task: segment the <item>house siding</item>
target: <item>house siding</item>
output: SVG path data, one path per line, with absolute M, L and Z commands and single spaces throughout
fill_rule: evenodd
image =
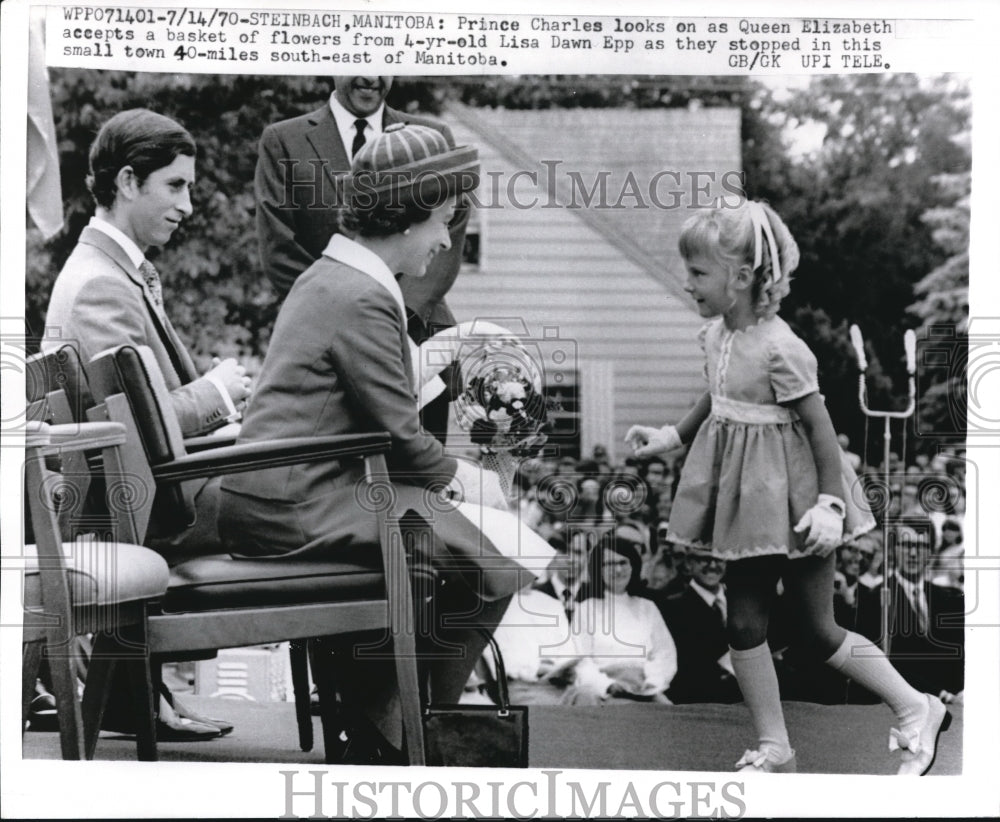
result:
M 604 444 L 615 459 L 625 457 L 624 434 L 632 423 L 661 425 L 680 418 L 705 388 L 702 353 L 695 339 L 703 321 L 684 298 L 679 273 L 684 270 L 675 245 L 688 209 L 660 209 L 658 213 L 613 214 L 612 233 L 630 217 L 644 220 L 652 237 L 638 249 L 657 265 L 645 266 L 626 256 L 621 247 L 574 209 L 540 207 L 550 200 L 543 187 L 526 181 L 513 188 L 514 200 L 524 204 L 537 196 L 539 204 L 531 208 L 514 208 L 505 185 L 526 157 L 559 155 L 557 143 L 544 155 L 532 154 L 539 140 L 580 123 L 581 112 L 471 112 L 460 109 L 447 118 L 458 142 L 478 146 L 484 179 L 477 198 L 492 207 L 481 208 L 482 266 L 463 270 L 447 298 L 457 319 L 490 318 L 522 321 L 532 338 L 557 328 L 560 341 L 574 342 L 579 371 L 601 368 L 600 385 L 614 385 L 610 414 L 599 414 L 601 425 L 582 424 L 582 453 L 588 456 L 594 444 Z M 739 167 L 739 112 L 723 108 L 697 111 L 675 110 L 600 112 L 601 121 L 635 119 L 635 129 L 655 129 L 663 134 L 663 151 L 672 159 L 669 167 L 724 171 Z M 493 144 L 488 135 L 504 123 L 504 151 Z M 592 151 L 609 150 L 594 135 Z M 511 159 L 510 143 L 518 146 L 524 155 Z M 500 173 L 501 185 L 493 184 L 487 173 Z M 628 159 L 617 158 L 618 168 L 628 169 Z M 590 220 L 603 210 L 590 209 Z M 625 231 L 616 231 L 619 244 Z M 449 441 L 461 445 L 461 436 Z

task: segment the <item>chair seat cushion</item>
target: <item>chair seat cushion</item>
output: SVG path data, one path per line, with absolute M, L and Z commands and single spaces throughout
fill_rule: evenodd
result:
M 228 555 L 216 555 L 192 559 L 171 568 L 169 587 L 161 608 L 165 614 L 247 607 L 262 607 L 321 602 L 385 598 L 385 582 L 379 549 L 372 545 L 370 551 L 353 553 L 350 557 L 334 561 L 289 559 L 281 557 L 253 558 L 234 558 Z
M 166 562 L 159 554 L 147 548 L 130 544 L 95 540 L 81 540 L 62 544 L 73 606 L 103 606 L 148 599 L 159 599 L 166 591 L 169 579 L 169 570 Z M 41 586 L 36 545 L 26 545 L 25 550 L 24 605 L 27 610 L 38 610 L 42 607 Z

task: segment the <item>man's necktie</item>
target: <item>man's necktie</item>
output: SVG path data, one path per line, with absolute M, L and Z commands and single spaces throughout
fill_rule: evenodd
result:
M 352 144 L 352 157 L 357 154 L 357 153 L 366 142 L 365 133 L 367 122 L 365 119 L 360 118 L 355 121 L 356 134 Z
M 144 259 L 139 267 L 139 271 L 145 282 L 151 294 L 154 304 L 158 310 L 163 311 L 162 291 L 160 279 L 156 268 L 149 261 Z
M 726 611 L 721 599 L 716 598 L 713 603 L 712 607 L 718 617 L 720 622 L 724 627 L 726 624 Z
M 563 588 L 562 595 L 564 610 L 568 615 L 573 611 L 574 605 L 574 599 L 573 592 L 567 588 Z

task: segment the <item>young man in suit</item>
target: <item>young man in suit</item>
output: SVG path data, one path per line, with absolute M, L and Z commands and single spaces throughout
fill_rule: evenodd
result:
M 43 348 L 51 350 L 69 342 L 77 346 L 84 363 L 103 350 L 123 344 L 149 346 L 162 372 L 182 431 L 187 436 L 206 433 L 224 424 L 250 392 L 250 379 L 234 358 L 219 362 L 202 377 L 197 374 L 190 355 L 171 324 L 163 303 L 159 274 L 146 257 L 148 249 L 165 245 L 181 222 L 193 213 L 190 193 L 195 177 L 195 142 L 189 133 L 173 120 L 142 108 L 116 114 L 101 128 L 90 150 L 87 184 L 96 202 L 95 212 L 55 282 L 48 310 Z M 183 555 L 194 549 L 211 552 L 219 549 L 217 530 L 218 480 L 201 483 L 193 490 L 197 516 L 195 524 L 182 534 L 154 546 L 168 554 Z M 198 716 L 178 705 L 166 689 L 161 688 L 157 734 L 160 741 L 212 738 L 232 730 L 231 724 Z M 118 717 L 116 723 L 127 723 L 127 718 Z
M 101 129 L 91 148 L 88 186 L 96 202 L 96 211 L 55 281 L 47 313 L 43 349 L 52 350 L 68 342 L 77 346 L 84 364 L 101 351 L 124 343 L 151 347 L 166 383 L 183 433 L 188 436 L 206 433 L 224 424 L 249 393 L 249 379 L 234 358 L 219 362 L 207 373 L 199 377 L 189 353 L 168 318 L 162 298 L 159 274 L 145 256 L 150 247 L 164 245 L 182 221 L 192 214 L 190 190 L 194 182 L 195 144 L 189 133 L 170 119 L 141 108 L 117 114 Z
M 314 112 L 267 126 L 261 136 L 255 176 L 256 222 L 262 265 L 279 298 L 283 301 L 295 280 L 321 256 L 331 237 L 340 231 L 336 215 L 343 200 L 343 182 L 351 168 L 352 159 L 362 146 L 378 138 L 387 126 L 397 123 L 424 125 L 442 133 L 450 148 L 456 146 L 449 127 L 427 116 L 404 113 L 386 106 L 384 100 L 392 85 L 393 77 L 335 76 L 331 99 Z M 402 276 L 399 281 L 407 313 L 407 333 L 419 345 L 436 332 L 455 325 L 455 319 L 444 299 L 460 270 L 469 209 L 463 200 L 449 224 L 450 247 L 435 255 L 425 277 Z M 425 406 L 420 417 L 423 427 L 443 443 L 447 432 L 448 405 L 455 392 L 447 390 Z M 458 378 L 457 367 L 441 375 L 447 386 L 453 386 Z

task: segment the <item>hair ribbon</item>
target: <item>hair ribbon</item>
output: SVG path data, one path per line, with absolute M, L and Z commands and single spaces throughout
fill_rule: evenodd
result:
M 779 260 L 777 243 L 765 211 L 760 203 L 756 201 L 749 201 L 749 212 L 754 229 L 754 271 L 762 265 L 763 245 L 763 237 L 767 242 L 772 265 L 771 276 L 772 284 L 780 281 L 782 274 Z

